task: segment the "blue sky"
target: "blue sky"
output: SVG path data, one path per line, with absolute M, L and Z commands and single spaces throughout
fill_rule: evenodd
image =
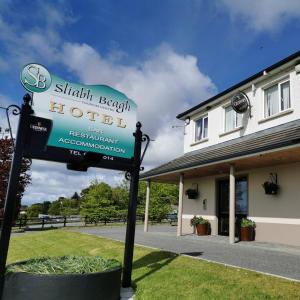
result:
M 250 1 L 232 0 L 206 1 L 202 0 L 172 0 L 114 1 L 110 0 L 92 1 L 21 1 L 1 0 L 0 5 L 0 105 L 11 103 L 20 103 L 24 91 L 19 81 L 19 72 L 23 65 L 30 62 L 37 62 L 45 65 L 52 73 L 75 82 L 107 84 L 120 90 L 136 101 L 139 107 L 139 118 L 144 125 L 144 129 L 154 139 L 145 163 L 148 168 L 159 164 L 182 153 L 182 130 L 170 128 L 179 122 L 174 118 L 177 114 L 299 50 L 300 4 L 299 0 L 254 0 Z M 34 162 L 32 169 L 33 183 L 26 193 L 24 199 L 25 203 L 47 200 L 53 200 L 59 195 L 69 196 L 74 191 L 85 187 L 91 179 L 97 178 L 115 184 L 122 178 L 122 174 L 91 169 L 87 174 L 66 171 L 65 166 L 43 162 Z M 62 178 L 68 182 L 68 188 L 62 188 Z M 1 115 L 1 124 L 5 121 Z

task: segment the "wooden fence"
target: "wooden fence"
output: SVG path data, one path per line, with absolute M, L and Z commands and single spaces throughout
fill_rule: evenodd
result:
M 110 218 L 106 218 L 88 217 L 81 218 L 80 216 L 76 217 L 67 217 L 59 216 L 57 217 L 30 218 L 23 217 L 16 220 L 13 225 L 14 228 L 29 230 L 36 229 L 41 229 L 55 227 L 59 227 L 76 226 L 77 222 L 77 226 L 98 225 L 116 224 L 117 223 L 126 224 L 126 217 Z M 174 217 L 165 219 L 160 222 L 159 223 L 170 223 L 171 225 L 177 222 L 177 215 L 176 217 L 176 221 Z M 144 222 L 144 215 L 137 215 L 136 220 L 140 222 Z M 158 223 L 153 220 L 149 220 L 151 224 Z M 2 224 L 2 220 L 0 217 L 0 225 Z

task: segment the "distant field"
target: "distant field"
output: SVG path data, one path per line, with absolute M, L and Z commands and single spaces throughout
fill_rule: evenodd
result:
M 293 282 L 260 274 L 254 272 L 237 269 L 173 254 L 168 252 L 152 250 L 139 246 L 135 248 L 133 278 L 136 285 L 136 299 L 210 299 L 288 299 L 300 299 L 300 283 Z M 8 262 L 13 262 L 34 257 L 74 254 L 81 255 L 98 255 L 108 258 L 115 258 L 122 261 L 124 248 L 123 243 L 93 236 L 62 230 L 48 230 L 50 231 L 21 234 L 12 237 L 9 253 Z

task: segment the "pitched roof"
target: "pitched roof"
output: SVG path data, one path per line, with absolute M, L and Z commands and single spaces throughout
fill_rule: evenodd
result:
M 202 165 L 206 164 L 243 156 L 273 149 L 292 145 L 300 143 L 300 120 L 296 120 L 290 122 L 257 132 L 241 137 L 204 148 L 202 149 L 189 152 L 171 161 L 153 169 L 145 172 L 140 175 L 140 179 L 144 179 L 154 177 L 161 174 L 179 171 L 193 167 L 199 167 Z
M 208 99 L 189 109 L 177 115 L 178 120 L 179 119 L 198 109 L 203 106 L 204 106 L 213 101 L 223 96 L 240 87 L 262 76 L 267 72 L 268 73 L 273 70 L 295 59 L 300 56 L 300 51 L 297 51 L 297 52 L 274 64 L 268 67 L 257 73 L 242 81 L 225 90 L 218 94 Z

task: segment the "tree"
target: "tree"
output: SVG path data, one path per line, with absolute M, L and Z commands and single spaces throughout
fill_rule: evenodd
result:
M 149 216 L 151 220 L 154 220 L 159 222 L 167 217 L 167 216 L 171 211 L 171 204 L 176 205 L 178 204 L 178 185 L 173 184 L 153 183 L 151 185 L 151 192 L 149 210 Z M 146 182 L 139 182 L 138 206 L 138 212 L 144 212 L 145 203 L 146 195 Z
M 52 216 L 56 216 L 61 215 L 61 205 L 60 201 L 56 200 L 58 201 L 53 201 L 50 205 L 48 212 L 48 214 Z
M 115 205 L 120 209 L 127 209 L 128 205 L 129 197 L 129 183 L 128 181 L 124 179 L 121 184 L 113 188 L 112 189 L 112 200 L 114 204 Z
M 47 215 L 49 210 L 49 208 L 51 204 L 51 202 L 49 201 L 44 201 L 42 204 L 42 214 L 43 214 Z
M 99 183 L 93 182 L 91 186 L 87 190 L 86 188 L 83 197 L 80 213 L 82 217 L 86 217 L 95 222 L 102 220 L 106 220 L 113 217 L 117 217 L 117 209 L 112 199 L 112 191 L 111 187 L 107 184 L 103 182 Z
M 27 208 L 26 213 L 28 218 L 34 218 L 38 217 L 38 215 L 43 213 L 43 204 L 41 203 L 37 203 L 33 204 L 29 207 Z
M 0 218 L 3 217 L 3 214 L 7 188 L 11 165 L 13 154 L 13 143 L 11 139 L 6 138 L 4 139 L 0 139 Z M 28 173 L 30 166 L 30 162 L 26 159 L 22 159 L 21 170 L 17 188 L 16 203 L 16 211 L 15 216 L 17 216 L 19 212 L 20 208 L 21 202 L 22 197 L 26 188 L 31 182 L 31 177 Z
M 78 200 L 80 199 L 80 197 L 76 191 L 71 198 L 71 199 Z
M 48 211 L 49 215 L 55 216 L 59 215 L 61 216 L 68 217 L 72 215 L 76 215 L 79 214 L 79 209 L 78 202 L 77 200 L 61 197 L 59 197 L 58 200 L 54 201 L 51 203 Z

